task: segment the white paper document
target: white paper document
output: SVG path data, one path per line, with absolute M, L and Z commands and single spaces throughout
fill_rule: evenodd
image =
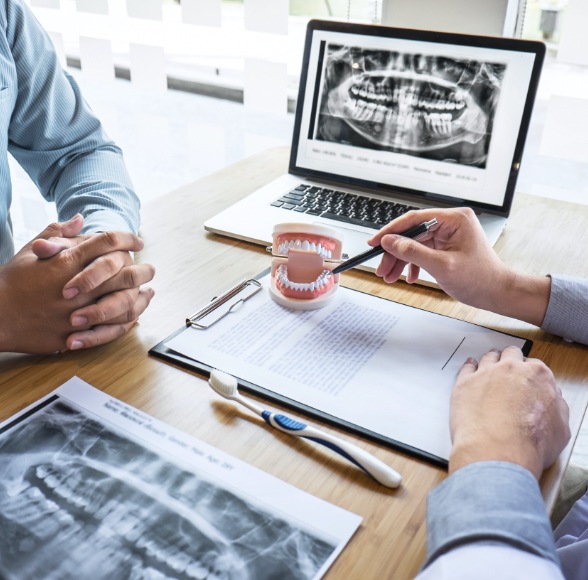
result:
M 360 517 L 305 493 L 249 465 L 175 429 L 94 388 L 75 377 L 49 395 L 0 425 L 0 577 L 7 580 L 24 578 L 112 580 L 134 578 L 169 578 L 320 579 L 362 522 Z
M 502 349 L 509 345 L 523 346 L 526 340 L 461 321 L 340 287 L 335 300 L 325 308 L 312 311 L 295 311 L 280 306 L 270 299 L 267 287 L 269 277 L 262 278 L 263 290 L 248 300 L 237 312 L 229 314 L 206 330 L 187 328 L 165 343 L 166 347 L 195 360 L 363 429 L 445 460 L 450 453 L 449 412 L 450 395 L 458 371 L 468 357 L 478 358 L 492 348 Z

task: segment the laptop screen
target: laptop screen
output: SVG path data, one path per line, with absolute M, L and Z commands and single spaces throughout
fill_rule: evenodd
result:
M 410 199 L 469 206 L 503 215 L 509 213 L 545 51 L 543 43 L 513 39 L 486 37 L 312 20 L 308 26 L 290 162 L 290 173 L 371 189 L 378 194 L 399 193 Z

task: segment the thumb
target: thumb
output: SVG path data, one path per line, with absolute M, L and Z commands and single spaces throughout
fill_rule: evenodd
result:
M 83 226 L 84 220 L 82 215 L 78 213 L 69 220 L 65 222 L 60 222 L 51 224 L 33 240 L 31 249 L 38 258 L 45 259 L 51 257 L 70 246 L 65 243 L 64 238 L 73 238 L 79 234 Z
M 384 250 L 401 261 L 409 264 L 413 264 L 428 271 L 434 277 L 435 264 L 438 264 L 440 258 L 439 251 L 428 247 L 417 241 L 406 237 L 394 234 L 388 234 L 383 236 L 380 243 Z
M 60 252 L 75 245 L 74 241 L 67 238 L 52 238 L 48 240 L 44 240 L 43 238 L 38 238 L 33 241 L 31 248 L 36 257 L 42 259 L 51 258 Z
M 64 222 L 59 222 L 51 224 L 42 232 L 37 237 L 37 239 L 44 239 L 46 240 L 53 237 L 62 237 L 69 238 L 78 235 L 82 230 L 84 219 L 82 215 L 78 213 L 69 220 Z
M 63 243 L 59 243 L 58 241 L 50 240 L 46 240 L 42 238 L 38 238 L 32 242 L 32 251 L 38 258 L 45 259 L 49 258 L 57 254 L 68 247 Z

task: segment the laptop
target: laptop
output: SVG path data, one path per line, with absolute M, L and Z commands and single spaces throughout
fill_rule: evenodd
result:
M 505 226 L 511 207 L 545 52 L 544 43 L 510 38 L 490 37 L 316 20 L 308 23 L 288 172 L 205 222 L 205 230 L 264 245 L 271 244 L 273 226 L 283 222 L 317 223 L 338 229 L 343 238 L 343 252 L 351 257 L 368 249 L 367 239 L 395 217 L 412 208 L 469 206 L 475 210 L 491 244 L 495 243 Z M 359 266 L 373 272 L 380 261 L 378 257 Z M 421 283 L 434 285 L 433 279 L 424 272 Z

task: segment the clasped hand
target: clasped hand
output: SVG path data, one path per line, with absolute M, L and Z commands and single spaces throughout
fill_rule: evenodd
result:
M 154 278 L 154 267 L 148 264 L 134 264 L 131 252 L 141 251 L 143 241 L 133 234 L 125 232 L 110 232 L 80 235 L 84 219 L 78 214 L 68 222 L 52 224 L 24 247 L 0 271 L 0 313 L 3 327 L 0 331 L 0 351 L 42 353 L 91 347 L 111 341 L 125 333 L 135 322 L 147 307 L 154 294 L 153 289 L 140 287 Z

